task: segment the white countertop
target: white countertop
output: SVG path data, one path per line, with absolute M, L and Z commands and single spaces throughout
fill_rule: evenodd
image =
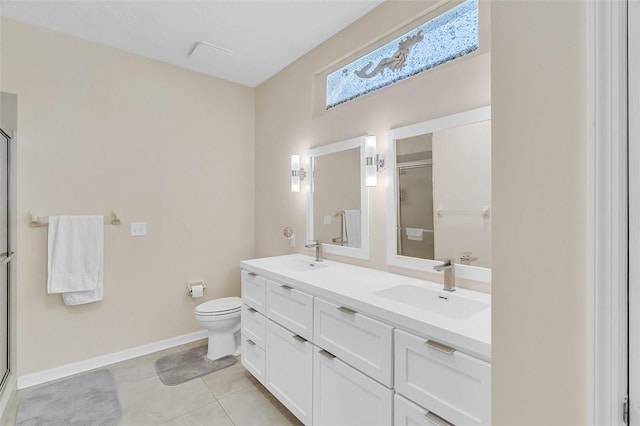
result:
M 326 260 L 322 262 L 329 265 L 321 269 L 306 271 L 297 271 L 293 268 L 286 268 L 292 262 L 313 262 L 314 258 L 298 254 L 248 260 L 240 262 L 242 269 L 282 283 L 365 314 L 385 322 L 397 328 L 408 331 L 428 339 L 432 339 L 489 362 L 491 358 L 491 295 L 458 288 L 454 293 L 444 291 L 441 284 L 367 268 Z M 374 293 L 400 285 L 409 285 L 427 288 L 438 291 L 445 296 L 471 299 L 488 303 L 489 307 L 470 317 L 461 319 L 453 318 L 380 296 Z

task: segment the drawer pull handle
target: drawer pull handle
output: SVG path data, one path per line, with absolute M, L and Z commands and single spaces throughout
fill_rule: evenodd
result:
M 453 425 L 444 419 L 437 415 L 431 412 L 427 412 L 425 416 L 429 423 L 438 426 L 453 426 Z
M 455 349 L 450 347 L 432 340 L 429 340 L 424 343 L 429 347 L 432 348 L 441 352 L 451 355 L 457 350 Z
M 354 310 L 346 307 L 345 306 L 341 306 L 336 309 L 340 310 L 342 312 L 352 315 L 357 313 L 358 312 Z
M 251 307 L 247 307 L 247 310 L 251 313 L 256 313 L 257 311 L 257 310 Z
M 306 343 L 307 341 L 306 339 L 301 336 L 300 336 L 296 334 L 292 336 L 293 338 L 294 339 L 301 343 Z
M 328 358 L 333 359 L 337 357 L 324 349 L 319 351 L 320 354 Z
M 285 284 L 281 284 L 280 287 L 285 290 L 290 290 L 294 288 L 290 286 Z
M 257 274 L 252 272 L 248 272 L 248 275 L 252 277 L 258 276 L 257 275 Z
M 254 346 L 257 344 L 254 342 L 250 339 L 246 339 L 246 342 L 253 346 Z

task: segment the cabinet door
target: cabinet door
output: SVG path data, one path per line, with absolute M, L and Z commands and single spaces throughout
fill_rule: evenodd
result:
M 313 414 L 314 426 L 388 426 L 392 424 L 392 391 L 348 365 L 324 350 L 314 347 Z
M 395 334 L 395 391 L 430 411 L 434 412 L 454 424 L 465 425 L 487 426 L 491 424 L 491 364 L 455 350 L 447 351 L 447 347 L 396 329 Z
M 243 303 L 253 308 L 259 312 L 265 315 L 266 285 L 266 280 L 262 277 L 254 273 L 242 270 L 242 283 L 241 287 Z
M 263 349 L 265 348 L 265 340 L 266 318 L 255 309 L 246 305 L 242 305 L 241 322 L 241 330 L 242 334 Z
M 312 340 L 313 310 L 313 297 L 305 293 L 287 286 L 271 281 L 267 281 L 267 317 L 286 328 L 303 337 L 308 340 Z
M 388 387 L 392 387 L 392 353 L 393 327 L 347 308 L 336 305 L 316 297 L 314 304 L 314 343 L 330 352 L 354 367 Z
M 266 388 L 302 422 L 306 425 L 312 425 L 312 384 L 313 362 L 313 345 L 301 337 L 289 331 L 270 320 L 267 320 L 266 343 Z
M 242 365 L 261 383 L 264 385 L 265 381 L 265 351 L 250 339 L 245 336 L 242 336 L 241 351 L 242 355 L 241 360 Z

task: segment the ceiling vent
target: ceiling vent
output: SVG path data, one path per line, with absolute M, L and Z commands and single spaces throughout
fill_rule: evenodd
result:
M 189 54 L 191 58 L 199 62 L 210 63 L 216 62 L 220 58 L 220 54 L 227 55 L 233 55 L 233 51 L 213 44 L 202 41 L 197 41 L 199 42 L 195 42 Z

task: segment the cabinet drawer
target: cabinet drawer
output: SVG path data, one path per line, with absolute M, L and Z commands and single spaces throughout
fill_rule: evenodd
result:
M 308 340 L 313 338 L 312 332 L 313 326 L 313 297 L 305 293 L 285 285 L 270 281 L 267 281 L 267 317 Z
M 304 339 L 270 320 L 267 320 L 266 344 L 266 388 L 302 422 L 306 425 L 312 424 L 312 385 L 313 363 L 313 345 Z
M 265 303 L 266 281 L 264 278 L 256 274 L 242 270 L 242 299 L 245 304 L 255 309 L 260 313 L 265 314 Z
M 433 413 L 432 413 L 397 394 L 394 395 L 394 426 L 453 426 L 451 423 Z
M 265 336 L 266 318 L 255 309 L 246 305 L 242 305 L 241 324 L 241 329 L 242 335 L 251 340 L 264 350 L 265 348 Z
M 241 363 L 260 383 L 265 384 L 265 351 L 250 339 L 245 336 L 242 336 L 242 350 Z
M 313 388 L 313 426 L 387 426 L 392 424 L 392 391 L 328 353 L 316 347 L 314 355 Z
M 490 364 L 458 351 L 449 354 L 427 345 L 427 340 L 399 330 L 395 330 L 395 389 L 399 393 L 454 424 L 467 425 L 491 425 L 491 368 Z
M 330 352 L 349 364 L 388 387 L 392 387 L 392 327 L 364 315 L 317 298 L 314 303 L 314 343 Z

